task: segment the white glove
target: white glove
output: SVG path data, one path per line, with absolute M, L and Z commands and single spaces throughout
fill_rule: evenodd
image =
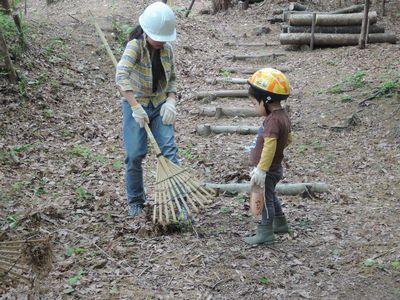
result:
M 160 114 L 162 117 L 162 122 L 166 125 L 172 125 L 174 122 L 176 118 L 176 114 L 175 99 L 168 97 L 166 101 L 162 106 L 160 110 Z
M 266 172 L 258 168 L 254 168 L 251 172 L 250 174 L 251 178 L 251 184 L 255 184 L 260 187 L 263 188 L 264 188 L 266 175 Z
M 145 123 L 149 123 L 149 118 L 147 114 L 141 105 L 139 103 L 136 105 L 131 107 L 132 109 L 132 116 L 139 125 L 141 129 L 142 128 L 143 128 Z

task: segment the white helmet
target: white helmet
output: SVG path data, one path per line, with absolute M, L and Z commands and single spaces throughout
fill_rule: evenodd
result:
M 153 40 L 161 42 L 165 42 L 172 41 L 176 39 L 176 30 L 175 26 L 176 22 L 176 18 L 174 13 L 170 7 L 166 4 L 161 2 L 155 2 L 147 7 L 144 11 L 139 18 L 139 23 L 145 33 Z

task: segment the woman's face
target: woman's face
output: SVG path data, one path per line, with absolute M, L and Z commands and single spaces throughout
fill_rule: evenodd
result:
M 267 115 L 263 102 L 258 102 L 254 97 L 250 96 L 249 97 L 252 103 L 255 107 L 255 112 L 256 110 L 257 115 L 262 116 L 267 116 Z
M 157 49 L 162 49 L 164 46 L 165 42 L 155 41 L 153 40 L 149 37 L 147 37 L 147 40 L 149 44 L 150 44 L 152 48 Z

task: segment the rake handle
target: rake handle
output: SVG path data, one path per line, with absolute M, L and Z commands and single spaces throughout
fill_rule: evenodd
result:
M 147 123 L 145 123 L 144 126 L 145 129 L 149 138 L 151 143 L 155 149 L 157 156 L 158 156 L 162 155 L 161 151 L 157 142 Z

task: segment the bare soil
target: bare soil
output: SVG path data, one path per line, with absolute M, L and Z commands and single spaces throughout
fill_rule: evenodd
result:
M 244 78 L 249 75 L 222 72 L 223 67 L 285 67 L 294 91 L 288 101 L 294 130 L 294 144 L 287 149 L 284 183 L 309 182 L 326 182 L 330 187 L 330 193 L 280 197 L 293 233 L 278 237 L 277 244 L 249 248 L 242 239 L 253 233 L 258 221 L 248 210 L 248 195 L 221 194 L 201 214 L 194 217 L 195 224 L 168 228 L 153 225 L 150 220 L 156 161 L 152 152 L 145 161 L 145 180 L 149 201 L 145 216 L 135 219 L 128 218 L 125 194 L 120 102 L 115 87 L 113 66 L 98 37 L 89 15 L 90 10 L 101 26 L 117 58 L 122 54 L 114 22 L 133 25 L 149 1 L 59 1 L 47 7 L 44 1 L 28 1 L 29 50 L 15 61 L 23 83 L 11 86 L 3 74 L 0 78 L 0 183 L 0 209 L 1 240 L 11 240 L 52 235 L 54 256 L 53 269 L 45 278 L 36 280 L 35 288 L 21 284 L 11 286 L 2 284 L 1 299 L 25 299 L 30 295 L 35 299 L 398 299 L 400 295 L 400 163 L 400 109 L 398 85 L 392 94 L 375 98 L 362 107 L 359 102 L 372 94 L 380 85 L 400 78 L 400 44 L 370 44 L 363 51 L 354 46 L 311 50 L 285 48 L 279 44 L 280 24 L 268 24 L 266 19 L 275 8 L 287 6 L 286 2 L 261 2 L 242 12 L 237 6 L 213 15 L 201 15 L 200 10 L 211 7 L 211 1 L 197 0 L 188 19 L 183 15 L 189 1 L 176 0 L 173 4 L 178 17 L 178 37 L 174 45 L 179 81 L 178 119 L 176 125 L 176 139 L 183 165 L 207 182 L 228 183 L 248 181 L 249 168 L 245 151 L 254 136 L 227 134 L 198 137 L 195 132 L 196 124 L 261 125 L 261 118 L 221 118 L 200 117 L 196 113 L 199 107 L 210 106 L 250 107 L 249 99 L 194 100 L 195 92 L 218 89 L 245 89 L 247 85 L 207 84 L 205 79 L 227 75 Z M 390 32 L 400 35 L 400 18 L 395 1 L 388 1 L 389 14 L 378 21 Z M 269 61 L 231 61 L 228 55 L 282 53 L 286 55 Z M 249 42 L 268 42 L 265 48 L 223 46 L 226 41 Z M 336 1 L 313 1 L 313 8 L 323 11 L 335 8 Z M 272 32 L 261 36 L 254 36 L 254 28 L 268 26 Z M 373 259 L 372 267 L 365 265 L 367 259 Z

